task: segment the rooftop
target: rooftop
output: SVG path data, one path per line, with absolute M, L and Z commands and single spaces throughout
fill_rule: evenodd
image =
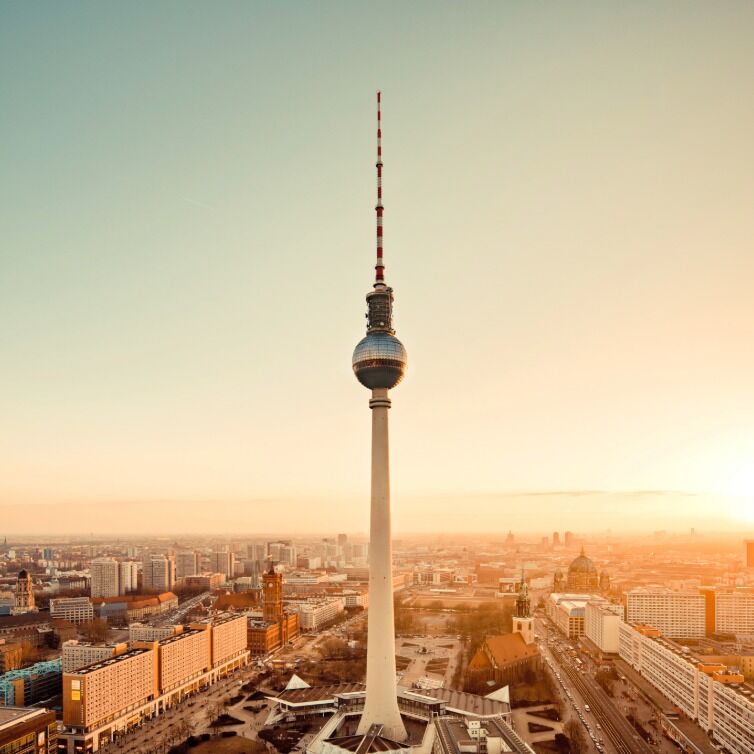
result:
M 9 726 L 14 725 L 23 720 L 28 720 L 34 717 L 46 714 L 48 710 L 42 709 L 33 709 L 21 707 L 0 706 L 0 731 Z

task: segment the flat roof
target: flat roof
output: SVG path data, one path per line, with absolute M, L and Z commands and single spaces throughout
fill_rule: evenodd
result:
M 139 648 L 132 649 L 125 653 L 107 659 L 66 674 L 67 675 L 85 675 L 99 670 L 112 665 L 116 663 L 120 663 L 133 658 L 144 653 L 152 651 L 151 649 Z
M 22 707 L 0 706 L 0 730 L 8 726 L 14 725 L 22 720 L 48 713 L 46 709 L 40 708 L 31 709 Z

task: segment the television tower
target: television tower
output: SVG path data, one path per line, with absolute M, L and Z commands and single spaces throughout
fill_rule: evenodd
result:
M 376 245 L 375 281 L 373 288 L 367 295 L 367 335 L 356 345 L 351 364 L 359 382 L 371 391 L 372 432 L 369 597 L 366 692 L 365 707 L 357 730 L 357 734 L 366 734 L 374 724 L 381 725 L 385 737 L 402 742 L 408 737 L 398 707 L 397 696 L 392 567 L 389 461 L 388 410 L 392 404 L 387 393 L 403 379 L 407 362 L 407 353 L 392 327 L 393 290 L 384 282 L 381 121 L 381 94 L 377 91 L 377 162 Z

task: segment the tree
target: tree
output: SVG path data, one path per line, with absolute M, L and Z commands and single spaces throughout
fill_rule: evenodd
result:
M 109 626 L 106 620 L 100 619 L 96 619 L 80 624 L 79 628 L 79 632 L 87 641 L 94 642 L 101 642 L 106 639 L 109 631 Z
M 589 751 L 589 744 L 583 727 L 579 721 L 574 718 L 570 718 L 565 724 L 563 730 L 569 740 L 572 754 L 580 754 Z

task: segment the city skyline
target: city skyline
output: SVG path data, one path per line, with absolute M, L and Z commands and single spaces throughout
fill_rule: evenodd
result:
M 88 511 L 92 530 L 125 506 L 153 513 L 143 526 L 162 531 L 199 531 L 203 506 L 212 502 L 218 532 L 240 520 L 249 531 L 270 526 L 273 506 L 284 504 L 302 531 L 338 516 L 349 530 L 364 531 L 368 448 L 361 402 L 349 372 L 347 345 L 359 335 L 354 288 L 371 253 L 371 95 L 379 85 L 390 99 L 389 235 L 401 330 L 412 347 L 412 373 L 396 403 L 393 477 L 396 530 L 523 528 L 528 513 L 499 508 L 534 493 L 552 528 L 647 530 L 695 525 L 732 530 L 754 523 L 754 418 L 751 279 L 752 111 L 747 94 L 754 76 L 746 31 L 754 20 L 751 6 L 733 3 L 724 15 L 699 5 L 694 15 L 672 3 L 660 9 L 606 7 L 597 12 L 419 4 L 410 10 L 303 9 L 294 18 L 280 10 L 236 6 L 179 15 L 170 4 L 151 10 L 137 4 L 100 15 L 82 5 L 52 6 L 5 8 L 0 26 L 0 81 L 8 106 L 0 120 L 5 145 L 0 274 L 4 382 L 0 504 L 9 532 L 22 533 L 73 510 Z M 569 490 L 567 502 L 547 490 Z

